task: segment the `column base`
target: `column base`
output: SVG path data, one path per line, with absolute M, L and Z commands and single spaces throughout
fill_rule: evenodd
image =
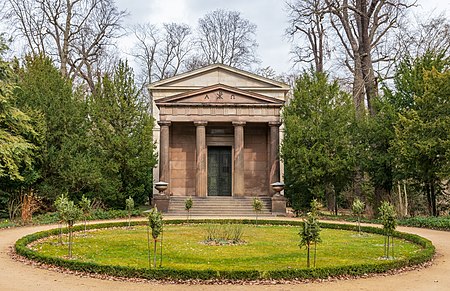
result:
M 153 208 L 154 207 L 156 206 L 158 210 L 164 213 L 167 213 L 169 209 L 170 197 L 167 195 L 160 195 L 158 194 L 153 196 L 151 204 Z
M 287 199 L 283 196 L 278 194 L 279 195 L 274 195 L 272 198 L 272 215 L 277 216 L 286 216 L 286 203 Z

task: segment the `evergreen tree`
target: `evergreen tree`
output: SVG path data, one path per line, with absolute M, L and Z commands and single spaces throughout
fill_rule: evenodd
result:
M 355 129 L 353 136 L 353 142 L 358 159 L 356 161 L 359 169 L 368 174 L 368 181 L 373 190 L 367 191 L 363 191 L 361 199 L 366 200 L 376 213 L 383 200 L 390 199 L 394 181 L 395 158 L 390 150 L 391 145 L 395 138 L 394 125 L 397 119 L 397 114 L 392 105 L 387 101 L 385 97 L 380 97 L 380 99 L 374 101 L 373 105 L 376 109 L 376 114 L 371 116 L 367 116 L 365 120 L 360 120 Z
M 31 184 L 36 180 L 37 176 L 33 168 L 38 155 L 37 150 L 40 137 L 38 128 L 40 124 L 32 119 L 30 115 L 22 110 L 17 105 L 17 99 L 14 92 L 17 87 L 16 81 L 17 77 L 14 73 L 11 63 L 4 61 L 2 57 L 2 52 L 8 48 L 0 34 L 0 186 L 0 217 L 7 216 L 11 219 L 15 217 L 15 212 L 21 200 L 21 186 Z
M 411 109 L 403 111 L 399 115 L 399 119 L 395 126 L 396 134 L 393 151 L 395 151 L 399 170 L 398 175 L 404 179 L 411 179 L 423 187 L 423 192 L 427 198 L 429 215 L 438 216 L 437 196 L 441 193 L 440 185 L 442 180 L 447 180 L 450 176 L 450 161 L 449 157 L 450 147 L 450 70 L 441 73 L 434 69 L 432 70 L 423 72 L 424 90 L 422 95 L 415 95 L 413 101 L 414 104 Z
M 298 78 L 294 92 L 294 97 L 284 109 L 285 135 L 281 151 L 285 166 L 285 179 L 287 196 L 296 210 L 307 209 L 313 198 L 321 198 L 326 191 L 330 199 L 329 207 L 337 212 L 337 205 L 339 194 L 348 184 L 351 180 L 354 162 L 353 149 L 351 143 L 351 135 L 354 113 L 350 96 L 341 90 L 336 82 L 329 82 L 327 75 L 323 73 L 305 72 Z
M 16 106 L 16 99 L 13 93 L 15 85 L 13 75 L 10 64 L 4 61 L 0 57 L 0 162 L 0 178 L 5 177 L 10 180 L 23 180 L 22 168 L 29 166 L 32 162 L 35 145 L 30 141 L 29 136 L 33 137 L 37 134 L 30 120 L 30 117 Z
M 80 199 L 83 193 L 97 190 L 101 177 L 98 168 L 98 164 L 91 150 L 92 144 L 88 132 L 86 103 L 80 92 L 74 92 L 70 80 L 65 79 L 49 58 L 38 56 L 27 56 L 23 68 L 19 69 L 18 87 L 17 91 L 18 103 L 22 108 L 36 112 L 33 117 L 41 120 L 44 125 L 41 129 L 42 141 L 40 148 L 40 163 L 36 167 L 40 178 L 34 186 L 43 197 L 53 201 L 60 192 L 68 192 Z
M 132 70 L 126 62 L 119 62 L 112 76 L 104 75 L 90 99 L 90 115 L 92 122 L 92 128 L 97 148 L 97 155 L 101 157 L 103 175 L 109 179 L 109 194 L 103 197 L 110 205 L 120 206 L 126 197 L 132 197 L 138 204 L 143 202 L 152 194 L 152 183 L 151 172 L 156 162 L 152 137 L 153 120 L 148 112 L 149 104 L 140 98 L 140 92 L 135 84 Z
M 448 74 L 450 67 L 450 57 L 444 52 L 427 51 L 424 55 L 415 58 L 405 57 L 400 63 L 394 77 L 394 86 L 392 90 L 385 89 L 385 99 L 391 111 L 391 130 L 393 135 L 390 145 L 389 155 L 395 166 L 393 173 L 395 179 L 412 182 L 415 187 L 422 190 L 427 201 L 429 214 L 437 215 L 436 195 L 440 194 L 440 182 L 449 178 L 448 168 L 449 160 L 445 153 L 448 149 L 449 126 L 448 117 L 450 113 L 448 105 L 449 101 Z M 417 205 L 419 201 L 413 201 L 412 205 Z

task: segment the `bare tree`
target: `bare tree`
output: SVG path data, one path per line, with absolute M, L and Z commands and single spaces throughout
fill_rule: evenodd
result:
M 380 55 L 381 52 L 392 53 L 389 49 L 382 50 L 381 47 L 387 43 L 387 36 L 390 31 L 397 27 L 399 20 L 406 10 L 413 5 L 406 0 L 394 0 L 390 1 L 380 0 L 324 0 L 331 15 L 330 22 L 341 44 L 346 56 L 345 64 L 352 73 L 353 77 L 353 96 L 357 112 L 359 116 L 364 115 L 365 103 L 371 115 L 375 114 L 375 110 L 373 106 L 373 100 L 378 94 L 377 78 L 374 71 L 374 63 L 388 60 L 390 55 Z M 375 52 L 380 54 L 375 58 Z
M 260 67 L 255 70 L 255 74 L 259 75 L 260 76 L 274 80 L 276 80 L 277 76 L 276 71 L 270 66 L 266 66 L 268 67 Z
M 220 63 L 241 68 L 246 67 L 259 62 L 255 52 L 257 45 L 255 38 L 256 29 L 256 25 L 247 20 L 242 18 L 239 12 L 235 11 L 227 11 L 219 9 L 209 13 L 199 19 L 198 26 L 198 32 L 197 43 L 201 51 L 201 56 L 206 64 Z
M 142 81 L 151 82 L 173 76 L 185 70 L 187 58 L 192 49 L 191 29 L 188 25 L 175 23 L 163 24 L 162 29 L 158 29 L 155 25 L 148 24 L 137 25 L 132 28 L 137 41 L 136 42 L 133 55 L 141 68 Z
M 140 79 L 139 83 L 150 83 L 152 80 L 157 79 L 154 75 L 154 64 L 156 57 L 156 51 L 158 46 L 161 41 L 159 31 L 155 25 L 148 23 L 143 24 L 139 24 L 132 27 L 133 32 L 136 39 L 132 55 L 135 59 L 140 68 L 140 71 L 137 75 Z
M 414 58 L 422 55 L 428 51 L 432 51 L 446 53 L 450 52 L 450 22 L 443 12 L 437 16 L 433 15 L 423 18 L 416 16 L 413 21 L 408 22 L 408 25 L 399 30 L 396 36 L 400 49 L 401 55 L 407 55 Z
M 121 36 L 122 21 L 126 15 L 126 11 L 119 11 L 112 0 L 7 0 L 8 16 L 10 22 L 24 39 L 30 51 L 35 54 L 42 54 L 51 56 L 59 63 L 61 74 L 75 80 L 84 80 L 91 90 L 93 90 L 96 77 L 101 69 L 99 65 L 106 54 L 107 48 L 114 45 L 114 41 Z
M 313 63 L 316 71 L 319 72 L 323 72 L 324 68 L 324 61 L 326 50 L 325 41 L 326 43 L 326 30 L 323 23 L 326 21 L 327 11 L 325 0 L 293 0 L 286 3 L 288 12 L 289 22 L 289 26 L 286 30 L 286 33 L 294 46 L 291 52 L 294 56 L 292 60 L 296 63 Z M 297 40 L 295 36 L 299 36 L 299 41 L 301 45 L 296 44 Z
M 191 34 L 191 28 L 185 24 L 169 23 L 171 24 L 164 24 L 163 27 L 164 30 L 162 40 L 162 45 L 158 51 L 157 49 L 157 60 L 155 63 L 158 73 L 159 80 L 176 75 L 183 68 L 185 60 L 192 47 L 190 38 Z

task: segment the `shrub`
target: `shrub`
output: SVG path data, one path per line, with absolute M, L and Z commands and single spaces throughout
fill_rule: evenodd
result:
M 389 254 L 391 249 L 392 257 L 394 257 L 394 246 L 393 235 L 392 235 L 395 230 L 397 224 L 396 219 L 396 213 L 393 205 L 384 200 L 379 208 L 379 214 L 382 221 L 385 238 L 385 257 L 389 259 Z
M 83 194 L 81 201 L 79 202 L 79 206 L 82 212 L 83 216 L 85 229 L 84 231 L 86 232 L 87 217 L 88 217 L 90 212 L 91 212 L 91 200 L 86 197 Z
M 258 215 L 262 210 L 263 205 L 261 200 L 255 197 L 256 198 L 253 198 L 252 206 L 254 211 L 255 211 L 256 219 L 256 226 L 258 223 Z
M 77 220 L 81 217 L 82 213 L 80 209 L 74 204 L 74 202 L 70 200 L 63 204 L 62 204 L 59 212 L 61 217 L 61 220 L 66 223 L 67 223 L 69 231 L 68 255 L 70 259 L 72 256 L 73 228 L 74 225 Z
M 128 216 L 129 227 L 130 227 L 131 215 L 132 212 L 134 208 L 134 201 L 132 197 L 130 195 L 129 198 L 125 200 L 126 204 L 125 206 Z
M 359 199 L 357 198 L 353 201 L 352 206 L 352 210 L 353 214 L 357 216 L 358 233 L 361 234 L 360 221 L 361 223 L 361 216 L 364 211 L 365 207 L 365 204 Z
M 302 228 L 299 233 L 300 237 L 300 241 L 299 246 L 301 247 L 305 246 L 307 249 L 307 267 L 310 268 L 310 250 L 311 244 L 314 244 L 314 268 L 316 263 L 317 243 L 321 242 L 320 235 L 320 227 L 317 218 L 319 205 L 315 198 L 311 203 L 311 212 L 307 213 L 307 218 L 303 222 Z
M 400 225 L 414 227 L 427 228 L 431 229 L 444 230 L 449 231 L 450 229 L 450 216 L 444 216 L 442 217 L 416 217 L 404 218 L 398 221 L 399 226 Z
M 162 213 L 157 210 L 156 206 L 149 211 L 148 219 L 149 223 L 148 225 L 148 229 L 151 228 L 151 232 L 154 243 L 154 251 L 153 262 L 153 266 L 156 267 L 156 260 L 157 240 L 160 234 L 162 233 L 163 229 Z M 162 261 L 162 241 L 161 243 L 161 263 Z M 149 238 L 149 230 L 147 233 L 148 238 L 148 242 L 150 241 Z M 149 250 L 149 266 L 150 264 L 150 248 Z
M 189 224 L 190 214 L 190 209 L 192 208 L 193 204 L 193 202 L 192 197 L 190 197 L 185 200 L 185 209 L 187 212 L 187 221 Z

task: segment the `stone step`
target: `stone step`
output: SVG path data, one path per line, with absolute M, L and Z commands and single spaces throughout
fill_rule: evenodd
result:
M 253 197 L 241 197 L 237 198 L 231 197 L 208 197 L 204 198 L 196 197 L 191 197 L 193 201 L 193 206 L 191 209 L 190 214 L 194 216 L 255 216 L 252 205 L 253 201 Z M 187 212 L 185 209 L 185 202 L 188 197 L 178 196 L 172 196 L 169 205 L 169 214 L 177 216 L 187 216 Z M 263 205 L 262 210 L 257 216 L 271 216 L 271 197 L 258 197 L 261 201 Z

